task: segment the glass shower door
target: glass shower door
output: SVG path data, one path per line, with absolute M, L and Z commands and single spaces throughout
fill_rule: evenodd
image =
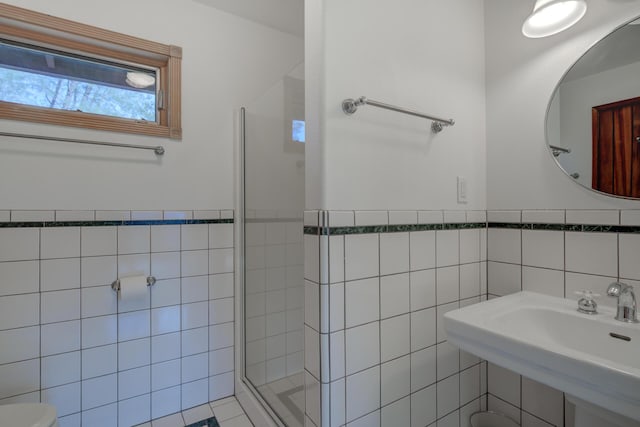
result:
M 244 341 L 245 378 L 261 396 L 287 427 L 301 427 L 304 423 L 304 265 L 303 238 L 304 173 L 304 82 L 293 73 L 277 83 L 267 92 L 244 110 L 244 322 L 245 328 Z

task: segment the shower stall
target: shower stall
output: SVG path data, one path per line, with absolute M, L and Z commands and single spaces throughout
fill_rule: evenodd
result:
M 242 244 L 241 248 L 242 270 L 242 349 L 242 380 L 271 414 L 287 427 L 301 427 L 304 422 L 304 278 L 303 223 L 305 175 L 304 92 L 304 71 L 301 63 L 252 103 L 241 109 L 242 181 Z

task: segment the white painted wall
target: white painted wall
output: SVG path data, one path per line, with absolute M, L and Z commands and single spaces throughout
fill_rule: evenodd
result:
M 639 207 L 640 203 L 601 195 L 577 185 L 557 167 L 545 141 L 545 118 L 549 102 L 557 84 L 564 74 L 587 49 L 614 29 L 640 15 L 639 2 L 615 1 L 589 2 L 586 17 L 574 27 L 560 34 L 542 39 L 527 39 L 521 34 L 520 27 L 531 10 L 530 2 L 515 2 L 511 0 L 492 0 L 485 2 L 487 83 L 487 183 L 488 191 L 487 204 L 489 209 L 551 209 L 555 208 L 592 209 Z
M 321 2 L 307 0 L 306 5 L 306 108 L 308 120 L 306 208 L 314 209 L 484 209 L 486 197 L 486 166 L 483 10 L 481 2 L 466 0 L 437 1 L 409 0 L 386 1 L 380 0 L 328 0 Z M 365 106 L 350 118 L 341 111 L 342 99 L 362 96 L 457 121 L 456 125 L 436 135 L 430 134 L 430 121 Z M 468 178 L 468 205 L 458 205 L 456 199 L 456 178 L 459 174 Z
M 1 123 L 2 129 L 7 131 L 166 146 L 167 154 L 158 160 L 152 152 L 48 142 L 33 142 L 0 137 L 0 209 L 116 209 L 137 210 L 230 208 L 234 202 L 234 113 L 241 106 L 251 102 L 262 94 L 303 59 L 303 42 L 301 38 L 280 32 L 190 0 L 139 1 L 115 0 L 107 2 L 92 2 L 32 0 L 8 0 L 7 3 L 160 42 L 183 47 L 182 80 L 183 137 L 182 141 L 107 133 L 7 121 Z

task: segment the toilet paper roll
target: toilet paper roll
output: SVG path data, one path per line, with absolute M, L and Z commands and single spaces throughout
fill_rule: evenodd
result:
M 145 297 L 147 292 L 147 277 L 144 275 L 135 275 L 133 276 L 123 277 L 119 279 L 120 281 L 120 300 L 128 300 L 139 299 Z

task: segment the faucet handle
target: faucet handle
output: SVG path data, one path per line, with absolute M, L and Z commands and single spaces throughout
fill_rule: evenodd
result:
M 577 311 L 586 314 L 591 314 L 589 315 L 597 314 L 597 304 L 594 298 L 600 297 L 600 294 L 594 293 L 590 290 L 583 290 L 581 291 L 575 291 L 574 294 L 583 296 L 578 301 L 578 306 Z
M 637 304 L 633 286 L 631 286 L 621 282 L 612 282 L 607 289 L 607 295 L 618 298 L 617 311 L 615 318 L 617 320 L 629 323 L 639 323 L 637 316 Z
M 624 283 L 620 282 L 613 282 L 608 286 L 607 291 L 607 295 L 611 297 L 619 297 L 621 293 L 629 288 L 630 286 Z

